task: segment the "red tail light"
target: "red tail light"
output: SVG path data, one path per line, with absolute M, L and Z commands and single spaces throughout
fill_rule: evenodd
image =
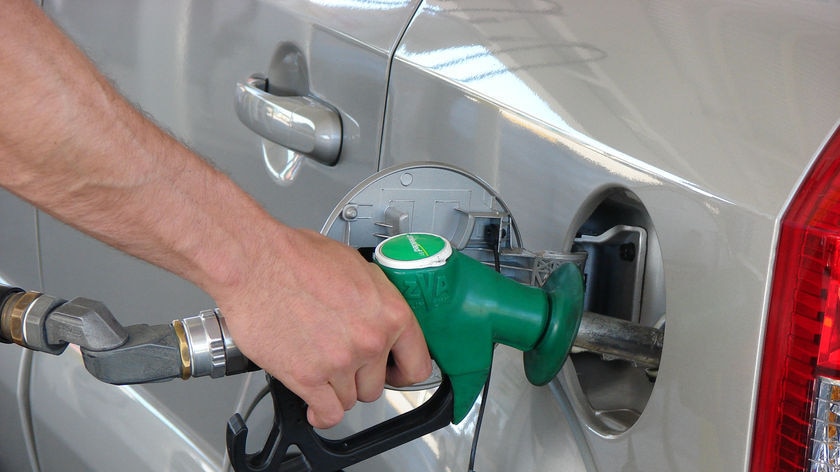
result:
M 756 412 L 751 472 L 780 471 L 821 471 L 840 470 L 840 310 L 840 184 L 840 128 L 833 135 L 795 196 L 782 221 L 770 301 Z

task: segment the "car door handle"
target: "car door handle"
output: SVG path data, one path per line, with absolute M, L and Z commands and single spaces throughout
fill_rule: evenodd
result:
M 235 102 L 236 112 L 241 122 L 254 132 L 266 139 L 298 153 L 303 154 L 326 166 L 332 166 L 337 163 L 341 149 L 342 127 L 340 115 L 334 108 L 314 98 L 306 96 L 279 96 L 266 92 L 267 79 L 258 75 L 254 75 L 237 84 Z

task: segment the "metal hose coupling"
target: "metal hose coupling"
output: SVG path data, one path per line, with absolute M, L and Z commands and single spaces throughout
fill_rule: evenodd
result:
M 56 355 L 61 354 L 69 344 L 74 344 L 88 350 L 97 352 L 114 350 L 124 345 L 128 339 L 128 334 L 123 326 L 119 324 L 104 304 L 94 300 L 78 297 L 69 301 L 34 291 L 28 291 L 15 287 L 0 285 L 0 341 L 12 342 L 29 349 Z
M 224 318 L 218 309 L 201 311 L 198 315 L 177 320 L 169 324 L 122 326 L 102 302 L 80 297 L 68 301 L 45 294 L 0 284 L 0 342 L 17 344 L 26 348 L 55 355 L 61 354 L 69 344 L 78 345 L 86 370 L 103 382 L 120 385 L 165 381 L 170 379 L 208 376 L 214 378 L 257 370 L 256 366 L 243 356 L 229 334 Z
M 224 317 L 218 308 L 210 310 L 201 311 L 198 315 L 172 321 L 172 327 L 178 339 L 181 359 L 181 370 L 182 378 L 209 376 L 215 378 L 247 372 L 254 369 L 253 365 L 241 352 L 235 344 L 229 333 Z
M 228 333 L 224 318 L 218 310 L 205 310 L 194 316 L 175 320 L 169 324 L 151 325 L 140 324 L 126 327 L 127 339 L 123 345 L 109 350 L 95 351 L 82 347 L 81 351 L 86 368 L 90 373 L 103 382 L 119 385 L 166 381 L 171 379 L 209 376 L 213 378 L 247 372 L 257 368 L 246 359 L 235 345 Z

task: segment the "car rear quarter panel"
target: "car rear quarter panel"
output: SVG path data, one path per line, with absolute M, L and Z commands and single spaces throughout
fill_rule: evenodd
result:
M 488 2 L 468 1 L 425 2 L 400 44 L 392 70 L 383 151 L 383 165 L 424 159 L 452 163 L 474 172 L 496 188 L 511 209 L 529 249 L 566 250 L 597 195 L 607 188 L 627 188 L 637 195 L 650 214 L 661 244 L 667 311 L 666 336 L 661 368 L 651 399 L 638 422 L 621 435 L 596 430 L 575 378 L 574 365 L 566 363 L 557 396 L 527 386 L 518 363 L 502 360 L 494 375 L 506 377 L 491 394 L 480 447 L 478 470 L 744 470 L 748 464 L 756 380 L 777 220 L 801 177 L 840 115 L 840 4 L 829 2 Z M 457 463 L 463 459 L 451 454 L 440 462 Z

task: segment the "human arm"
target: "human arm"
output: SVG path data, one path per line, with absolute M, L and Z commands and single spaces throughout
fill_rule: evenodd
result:
M 283 382 L 310 404 L 310 422 L 319 427 L 334 425 L 356 400 L 373 401 L 382 391 L 389 351 L 397 364 L 387 370 L 389 383 L 397 385 L 423 380 L 429 373 L 430 363 L 421 332 L 404 301 L 376 266 L 366 263 L 354 250 L 312 232 L 292 229 L 275 220 L 230 179 L 163 132 L 125 101 L 79 50 L 46 17 L 30 0 L 7 1 L 0 22 L 0 185 L 69 224 L 117 248 L 187 278 L 209 294 L 225 314 L 230 330 L 244 354 Z

